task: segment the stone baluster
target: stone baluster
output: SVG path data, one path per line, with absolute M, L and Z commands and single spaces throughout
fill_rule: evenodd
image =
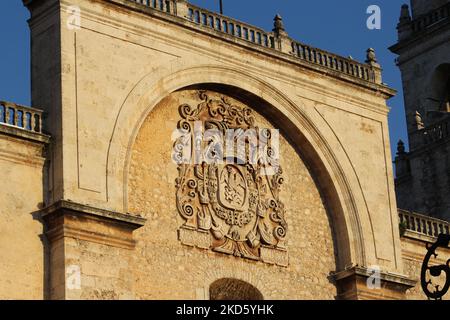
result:
M 36 125 L 35 118 L 35 114 L 34 112 L 30 112 L 30 129 L 31 131 L 35 131 Z
M 37 132 L 39 129 L 39 117 L 35 114 L 37 113 L 32 113 L 32 119 L 33 119 L 32 121 L 33 125 L 31 130 L 35 132 Z
M 423 220 L 424 225 L 424 229 L 421 230 L 421 233 L 428 235 L 433 235 L 433 228 L 432 223 L 430 223 L 427 221 L 423 219 L 420 220 Z
M 11 109 L 8 104 L 5 104 L 5 123 L 7 124 L 11 124 L 10 121 L 11 113 Z
M 19 126 L 19 110 L 16 106 L 16 108 L 14 108 L 14 112 L 13 123 L 14 126 Z
M 411 220 L 412 222 L 412 217 L 408 215 L 405 217 L 405 219 L 407 223 L 407 229 L 411 229 L 410 230 L 412 229 L 412 224 Z
M 29 130 L 28 120 L 29 116 L 28 117 L 29 112 L 24 111 L 23 118 L 23 127 L 25 130 Z
M 430 223 L 431 229 L 430 235 L 433 236 L 437 236 L 439 233 L 439 225 L 437 223 L 433 222 Z
M 417 230 L 415 231 L 422 233 L 426 233 L 427 228 L 427 224 L 425 220 L 420 218 L 417 218 L 418 224 Z
M 22 118 L 22 128 L 25 129 L 26 129 L 26 110 L 22 110 L 22 116 L 21 114 Z
M 411 223 L 410 227 L 412 231 L 417 231 L 416 217 L 412 216 L 410 217 Z

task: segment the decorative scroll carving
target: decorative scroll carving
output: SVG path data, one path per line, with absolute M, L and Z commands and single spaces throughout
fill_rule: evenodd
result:
M 180 234 L 186 235 L 195 232 L 201 233 L 202 245 L 197 245 L 191 241 L 196 238 L 190 235 L 187 242 L 180 237 L 181 243 L 193 246 L 204 247 L 204 231 L 210 234 L 210 250 L 245 258 L 283 265 L 287 265 L 288 256 L 284 245 L 287 231 L 284 206 L 279 197 L 280 189 L 283 183 L 282 170 L 274 156 L 276 152 L 271 130 L 257 128 L 251 109 L 235 105 L 225 97 L 211 99 L 206 91 L 199 91 L 200 102 L 195 109 L 186 104 L 179 106 L 179 112 L 182 118 L 178 124 L 178 128 L 184 134 L 176 139 L 174 147 L 174 159 L 178 164 L 179 176 L 176 180 L 176 198 L 178 212 L 185 222 L 180 229 Z M 246 134 L 258 132 L 258 135 Z M 226 143 L 221 143 L 227 136 Z

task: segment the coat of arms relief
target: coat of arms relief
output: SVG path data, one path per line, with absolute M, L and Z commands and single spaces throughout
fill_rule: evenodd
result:
M 283 266 L 288 266 L 288 254 L 285 246 L 287 229 L 284 206 L 279 197 L 283 181 L 282 170 L 278 163 L 278 140 L 277 130 L 257 128 L 252 109 L 234 104 L 229 98 L 210 92 L 198 91 L 198 105 L 194 107 L 185 104 L 178 107 L 181 119 L 178 123 L 178 136 L 174 138 L 174 160 L 178 165 L 179 176 L 176 180 L 176 201 L 178 212 L 185 222 L 179 229 L 179 239 L 184 244 L 240 257 Z

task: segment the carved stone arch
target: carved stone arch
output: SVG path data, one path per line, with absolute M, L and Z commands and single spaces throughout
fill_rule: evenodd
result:
M 255 99 L 263 104 L 266 114 L 274 116 L 283 123 L 284 133 L 294 146 L 299 148 L 313 174 L 326 201 L 327 208 L 332 220 L 338 254 L 337 268 L 341 270 L 350 265 L 367 265 L 377 260 L 373 254 L 374 238 L 367 209 L 364 204 L 364 197 L 348 159 L 332 134 L 319 115 L 307 114 L 304 110 L 304 106 L 295 103 L 279 90 L 263 80 L 249 75 L 247 71 L 228 67 L 207 65 L 184 68 L 174 63 L 157 74 L 166 73 L 165 77 L 154 77 L 155 72 L 146 76 L 137 83 L 122 105 L 110 142 L 107 164 L 107 194 L 109 206 L 120 212 L 127 212 L 127 176 L 130 159 L 130 150 L 142 124 L 146 117 L 158 103 L 172 92 L 185 88 L 202 85 L 207 86 L 215 86 L 227 92 L 238 92 L 241 99 Z

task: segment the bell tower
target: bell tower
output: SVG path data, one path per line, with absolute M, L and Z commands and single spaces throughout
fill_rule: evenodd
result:
M 411 8 L 406 4 L 402 5 L 398 27 L 398 42 L 389 49 L 399 55 L 397 62 L 401 72 L 404 91 L 404 97 L 409 143 L 409 152 L 405 151 L 403 142 L 399 141 L 396 163 L 396 189 L 398 206 L 402 209 L 410 210 L 440 218 L 450 219 L 450 66 L 450 0 L 411 0 Z

